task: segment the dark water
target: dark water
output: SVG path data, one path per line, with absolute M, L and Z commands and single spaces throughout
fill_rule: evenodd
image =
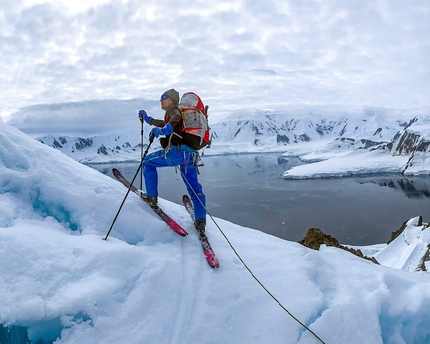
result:
M 293 166 L 303 164 L 297 159 L 284 158 L 274 153 L 262 155 L 239 155 L 203 157 L 204 167 L 200 168 L 200 180 L 207 198 L 207 206 L 212 215 L 292 241 L 301 240 L 309 228 L 318 227 L 327 234 L 334 236 L 343 244 L 364 245 L 386 242 L 390 238 L 391 232 L 396 231 L 409 218 L 421 215 L 425 222 L 430 221 L 430 178 L 422 177 L 406 178 L 400 175 L 387 175 L 309 180 L 284 180 L 280 178 L 282 173 Z M 179 174 L 176 174 L 174 168 L 159 169 L 159 196 L 179 204 L 186 190 Z M 111 169 L 116 166 L 130 181 L 138 168 L 138 163 L 132 164 L 98 165 L 91 166 L 101 172 L 112 176 Z M 135 185 L 140 186 L 140 176 Z

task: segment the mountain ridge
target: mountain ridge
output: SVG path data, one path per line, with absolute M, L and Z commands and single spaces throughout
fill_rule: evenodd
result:
M 211 150 L 205 151 L 206 155 L 224 154 L 232 150 L 238 153 L 247 152 L 277 151 L 278 152 L 294 150 L 295 145 L 313 143 L 310 153 L 318 160 L 325 159 L 328 152 L 335 154 L 349 150 L 365 149 L 370 150 L 380 149 L 394 156 L 412 156 L 408 166 L 412 166 L 415 161 L 429 150 L 430 142 L 430 112 L 401 112 L 384 109 L 363 109 L 351 111 L 305 111 L 280 113 L 262 112 L 246 118 L 239 117 L 210 125 L 213 137 Z M 88 137 L 56 136 L 51 135 L 35 138 L 40 142 L 59 150 L 76 160 L 86 164 L 128 161 L 138 160 L 142 146 L 142 138 L 137 131 L 132 133 Z M 143 147 L 148 146 L 148 137 L 143 137 Z M 161 148 L 158 144 L 154 143 L 153 149 Z

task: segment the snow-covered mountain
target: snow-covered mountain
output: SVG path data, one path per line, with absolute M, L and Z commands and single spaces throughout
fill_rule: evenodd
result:
M 56 136 L 50 135 L 38 138 L 39 141 L 49 146 L 59 150 L 73 159 L 83 163 L 98 163 L 134 160 L 139 158 L 142 145 L 141 135 L 132 133 L 130 134 L 125 134 L 102 136 L 84 137 Z M 143 146 L 148 145 L 145 140 Z
M 381 266 L 342 250 L 324 245 L 318 251 L 216 218 L 208 222 L 207 234 L 220 261 L 221 268 L 215 271 L 207 265 L 190 217 L 182 206 L 160 199 L 160 206 L 179 222 L 191 234 L 185 238 L 175 235 L 134 193 L 130 194 L 108 240 L 103 240 L 125 193 L 125 188 L 118 182 L 32 139 L 18 130 L 0 123 L 0 338 L 2 342 L 78 344 L 155 343 L 189 344 L 200 343 L 318 343 L 316 336 L 326 343 L 428 343 L 430 336 L 428 253 L 430 241 L 429 226 L 420 217 L 407 220 L 401 233 L 388 245 L 360 248 L 365 255 L 376 257 Z M 258 278 L 272 296 L 268 294 L 254 278 Z M 242 265 L 245 261 L 252 274 Z
M 266 112 L 260 112 L 248 117 L 239 116 L 230 120 L 211 125 L 213 136 L 211 148 L 204 151 L 206 155 L 252 152 L 266 152 L 271 151 L 284 152 L 288 155 L 300 156 L 305 161 L 312 162 L 336 158 L 349 153 L 379 150 L 388 156 L 407 157 L 407 162 L 397 158 L 399 165 L 395 171 L 412 174 L 429 174 L 429 168 L 425 162 L 425 157 L 430 145 L 430 111 L 423 110 L 405 111 L 381 108 L 367 108 L 350 110 L 338 108 L 321 108 L 311 109 L 299 109 L 277 114 Z M 96 163 L 139 160 L 141 149 L 140 127 L 136 127 L 136 132 L 132 133 L 84 138 L 59 136 L 38 137 L 38 140 L 61 151 L 76 160 L 85 163 Z M 144 147 L 148 144 L 147 135 L 144 135 Z M 160 148 L 155 142 L 152 149 Z M 149 132 L 149 127 L 145 125 L 145 133 Z M 387 171 L 394 172 L 389 166 Z
M 214 125 L 213 130 L 221 141 L 238 143 L 247 142 L 259 146 L 265 145 L 270 146 L 275 144 L 285 145 L 318 140 L 322 138 L 346 138 L 358 140 L 363 139 L 371 140 L 378 142 L 391 140 L 396 133 L 403 129 L 408 125 L 404 114 L 394 110 L 390 111 L 386 109 L 365 109 L 349 111 L 338 109 L 320 109 L 297 110 L 280 114 L 260 113 L 247 119 L 232 120 Z

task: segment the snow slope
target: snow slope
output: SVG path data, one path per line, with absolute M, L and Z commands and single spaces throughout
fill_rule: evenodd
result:
M 83 343 L 320 343 L 317 339 L 289 316 L 261 287 L 247 271 L 214 224 L 209 220 L 207 233 L 222 265 L 217 271 L 208 267 L 189 217 L 181 206 L 160 199 L 160 205 L 190 232 L 185 239 L 173 233 L 134 193 L 129 196 L 108 240 L 102 241 L 126 192 L 121 184 L 6 125 L 0 124 L 0 324 L 0 337 L 19 333 L 20 326 L 25 327 L 32 342 Z M 413 273 L 374 264 L 337 249 L 325 247 L 317 251 L 221 220 L 215 219 L 254 274 L 288 310 L 327 343 L 428 343 L 430 339 L 430 275 L 426 273 Z
M 430 254 L 430 231 L 427 224 L 422 223 L 420 216 L 407 221 L 405 230 L 387 246 L 373 256 L 383 265 L 407 271 L 420 271 L 424 268 L 427 272 L 430 268 L 429 260 L 430 260 L 429 252 Z M 426 256 L 426 260 L 422 259 Z

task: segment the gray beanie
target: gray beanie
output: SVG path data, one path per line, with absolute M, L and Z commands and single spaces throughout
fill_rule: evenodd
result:
M 169 90 L 164 92 L 163 95 L 165 95 L 170 98 L 175 105 L 178 106 L 179 102 L 179 94 L 175 89 L 171 89 Z

